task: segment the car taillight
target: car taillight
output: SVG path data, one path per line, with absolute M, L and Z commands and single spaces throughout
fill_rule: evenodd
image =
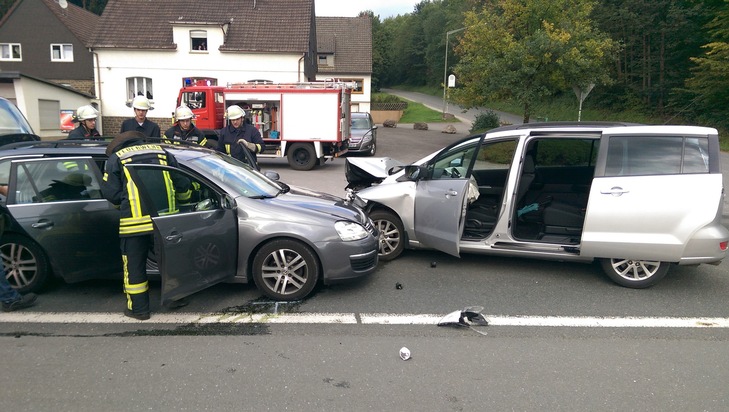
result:
M 720 250 L 724 251 L 728 249 L 727 248 L 729 243 L 729 241 L 722 241 L 724 242 L 720 242 Z

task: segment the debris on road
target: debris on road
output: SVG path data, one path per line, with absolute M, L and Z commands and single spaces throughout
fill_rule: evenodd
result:
M 473 328 L 473 326 L 488 326 L 488 322 L 481 313 L 484 308 L 480 306 L 470 306 L 463 309 L 452 312 L 443 317 L 437 326 L 446 326 L 467 327 L 483 335 L 487 334 Z

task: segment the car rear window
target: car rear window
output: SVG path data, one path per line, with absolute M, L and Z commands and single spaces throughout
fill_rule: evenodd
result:
M 707 137 L 663 136 L 616 136 L 610 138 L 609 142 L 605 173 L 606 176 L 628 176 L 709 173 L 709 160 L 708 151 L 709 143 Z

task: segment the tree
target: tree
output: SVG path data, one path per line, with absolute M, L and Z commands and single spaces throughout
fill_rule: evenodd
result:
M 725 104 L 729 99 L 729 0 L 726 0 L 722 9 L 717 12 L 715 18 L 707 25 L 712 41 L 702 47 L 706 50 L 702 56 L 690 58 L 695 65 L 692 71 L 692 76 L 686 80 L 687 89 L 694 95 L 695 108 L 694 112 L 699 113 L 702 120 L 717 123 L 725 127 L 729 127 L 729 110 Z
M 532 103 L 560 91 L 571 90 L 573 86 L 584 87 L 590 84 L 610 84 L 609 67 L 618 49 L 617 44 L 593 27 L 590 17 L 594 4 L 593 0 L 490 0 L 484 5 L 480 12 L 470 11 L 465 13 L 465 30 L 456 49 L 461 62 L 454 68 L 462 86 L 454 91 L 454 98 L 467 107 L 483 106 L 491 99 L 516 100 L 523 108 L 524 123 L 529 122 Z

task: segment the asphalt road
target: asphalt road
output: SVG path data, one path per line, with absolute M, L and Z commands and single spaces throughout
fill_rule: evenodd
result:
M 123 298 L 120 281 L 95 281 L 72 285 L 56 284 L 40 297 L 37 306 L 26 312 L 0 315 L 0 354 L 6 363 L 0 370 L 0 393 L 4 410 L 76 411 L 119 410 L 402 410 L 606 410 L 729 411 L 729 304 L 729 265 L 674 268 L 661 283 L 647 290 L 624 289 L 609 282 L 597 265 L 464 255 L 461 259 L 430 251 L 406 251 L 400 259 L 382 264 L 377 273 L 361 282 L 321 287 L 307 301 L 280 305 L 264 300 L 252 285 L 219 285 L 193 295 L 190 306 L 169 313 L 152 302 L 153 322 L 136 322 L 122 317 Z M 465 135 L 465 131 L 452 135 L 441 133 L 438 124 L 419 132 L 403 124 L 394 129 L 379 128 L 379 155 L 412 161 Z M 264 169 L 278 170 L 283 181 L 337 194 L 344 194 L 344 159 L 338 159 L 310 172 L 295 172 L 279 160 L 262 162 Z M 470 328 L 439 327 L 434 324 L 443 314 L 472 305 L 482 306 L 491 326 Z M 412 358 L 403 362 L 397 354 L 403 345 L 411 350 Z M 152 282 L 152 297 L 159 293 L 159 283 Z

